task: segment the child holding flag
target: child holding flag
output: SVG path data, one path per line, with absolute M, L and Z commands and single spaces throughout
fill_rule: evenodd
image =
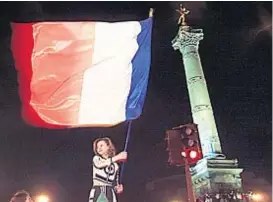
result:
M 126 161 L 127 157 L 127 152 L 121 152 L 116 155 L 115 147 L 112 142 L 109 138 L 99 138 L 93 142 L 93 147 L 95 155 L 93 158 L 93 186 L 90 192 L 89 198 L 89 202 L 117 202 L 116 193 L 120 194 L 123 190 L 123 185 L 118 183 L 119 178 L 118 173 L 119 167 L 117 163 Z

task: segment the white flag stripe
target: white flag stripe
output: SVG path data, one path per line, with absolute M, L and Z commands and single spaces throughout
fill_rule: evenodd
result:
M 131 83 L 132 65 L 132 59 L 138 49 L 137 36 L 141 30 L 141 26 L 139 22 L 104 23 L 98 22 L 95 26 L 95 35 L 94 50 L 92 58 L 92 64 L 90 64 L 90 68 L 85 72 L 83 81 L 80 107 L 79 114 L 79 124 L 101 124 L 106 123 L 108 124 L 120 122 L 126 120 L 126 105 Z

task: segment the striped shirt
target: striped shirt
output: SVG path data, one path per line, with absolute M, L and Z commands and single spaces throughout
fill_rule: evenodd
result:
M 118 173 L 119 167 L 117 163 L 111 163 L 111 159 L 110 158 L 106 159 L 97 155 L 95 155 L 93 159 L 93 186 L 115 186 L 113 185 L 117 184 L 118 178 Z M 110 165 L 106 167 L 102 168 L 100 168 L 100 164 L 106 162 L 104 161 L 109 161 Z

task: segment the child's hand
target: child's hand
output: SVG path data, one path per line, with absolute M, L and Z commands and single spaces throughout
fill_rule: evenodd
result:
M 119 194 L 123 192 L 123 185 L 121 184 L 117 184 L 119 185 L 115 186 L 116 193 Z
M 123 151 L 124 152 L 120 152 L 117 156 L 118 156 L 118 162 L 125 162 L 127 159 L 127 155 L 128 157 L 127 152 Z

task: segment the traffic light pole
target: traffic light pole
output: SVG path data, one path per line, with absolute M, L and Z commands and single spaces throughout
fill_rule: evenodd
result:
M 188 202 L 195 202 L 195 200 L 193 188 L 192 179 L 191 180 L 190 166 L 187 158 L 184 158 L 185 164 L 185 174 L 186 178 L 187 190 L 188 198 Z

